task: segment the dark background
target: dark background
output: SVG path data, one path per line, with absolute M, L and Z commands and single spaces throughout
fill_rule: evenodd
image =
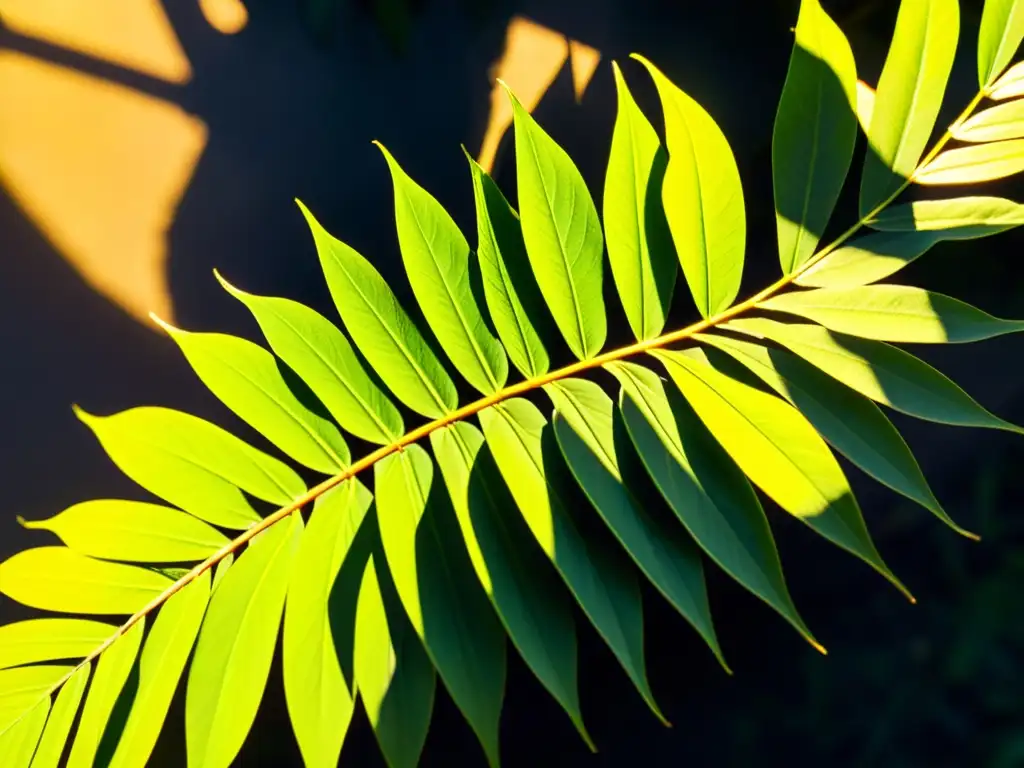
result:
M 414 1 L 403 45 L 376 20 L 367 2 L 342 3 L 334 17 L 316 24 L 293 2 L 249 2 L 249 26 L 231 38 L 210 31 L 191 1 L 165 4 L 194 70 L 192 82 L 174 90 L 173 99 L 208 123 L 209 141 L 170 231 L 170 277 L 178 324 L 188 329 L 227 331 L 257 338 L 252 318 L 213 281 L 214 265 L 245 290 L 293 297 L 333 315 L 307 229 L 291 199 L 303 198 L 329 230 L 368 256 L 404 299 L 410 299 L 395 243 L 389 176 L 370 139 L 382 140 L 417 180 L 433 192 L 475 242 L 471 187 L 460 144 L 477 149 L 484 131 L 490 88 L 485 72 L 501 51 L 506 23 L 520 13 L 602 51 L 602 61 L 581 104 L 576 104 L 566 69 L 535 111 L 540 122 L 573 156 L 599 201 L 615 109 L 609 61 L 641 51 L 709 110 L 730 139 L 744 180 L 749 230 L 744 296 L 777 275 L 770 155 L 771 125 L 786 69 L 797 0 L 688 2 L 644 0 Z M 1024 766 L 1024 617 L 1019 596 L 1024 584 L 1024 489 L 1019 480 L 1024 444 L 1012 436 L 912 422 L 896 417 L 938 495 L 955 520 L 983 536 L 977 545 L 954 535 L 926 512 L 849 470 L 880 551 L 920 601 L 913 607 L 876 575 L 773 508 L 768 508 L 795 603 L 831 654 L 820 657 L 774 614 L 719 574 L 709 572 L 712 606 L 734 677 L 724 675 L 694 633 L 648 588 L 645 595 L 648 668 L 655 694 L 674 727 L 666 730 L 649 714 L 605 647 L 580 623 L 583 713 L 601 751 L 589 756 L 566 719 L 513 654 L 501 745 L 506 765 L 763 765 Z M 203 389 L 170 341 L 150 331 L 88 288 L 6 196 L 0 195 L 1 478 L 0 557 L 47 539 L 17 527 L 15 514 L 41 518 L 88 497 L 138 497 L 139 491 L 118 474 L 68 407 L 73 401 L 98 414 L 142 404 L 168 405 L 208 417 L 259 444 L 255 437 Z M 1023 317 L 1019 232 L 991 239 L 941 245 L 897 279 L 955 295 L 998 315 Z M 1024 423 L 1024 340 L 1010 337 L 967 347 L 918 350 L 988 407 L 1007 419 Z M 876 82 L 898 5 L 894 0 L 823 2 L 851 38 L 862 79 Z M 299 765 L 275 666 L 258 720 L 237 763 L 244 766 Z M 484 765 L 478 745 L 441 688 L 423 765 Z M 981 1 L 962 2 L 961 44 L 941 123 L 949 121 L 976 91 L 975 44 Z M 341 759 L 343 765 L 381 765 L 366 719 L 358 710 Z M 181 701 L 166 725 L 152 765 L 184 765 Z M 638 65 L 625 62 L 626 75 L 650 115 L 659 113 Z M 509 147 L 500 157 L 494 175 L 511 196 L 515 189 Z M 4 622 L 28 613 L 0 597 Z M 845 197 L 835 218 L 845 228 L 854 211 Z M 1024 199 L 1012 182 L 998 192 Z

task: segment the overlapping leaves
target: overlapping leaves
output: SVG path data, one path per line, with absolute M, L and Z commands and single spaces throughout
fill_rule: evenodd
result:
M 838 454 L 966 536 L 935 497 L 908 447 L 879 405 L 939 423 L 1024 431 L 990 413 L 945 376 L 893 343 L 964 343 L 1015 332 L 1024 326 L 925 289 L 881 283 L 939 242 L 985 237 L 1024 223 L 1023 207 L 1006 199 L 974 195 L 893 204 L 907 186 L 976 183 L 1024 169 L 1024 64 L 1007 67 L 1024 33 L 1024 2 L 987 0 L 978 52 L 980 95 L 927 154 L 959 34 L 956 0 L 903 0 L 877 93 L 858 80 L 850 43 L 816 0 L 803 0 L 774 132 L 772 160 L 781 280 L 736 305 L 747 245 L 743 190 L 729 144 L 714 118 L 648 60 L 637 57 L 656 84 L 666 130 L 662 141 L 615 65 L 618 110 L 603 193 L 603 223 L 585 181 L 568 156 L 512 95 L 519 211 L 513 208 L 490 176 L 470 161 L 478 229 L 476 253 L 443 207 L 381 146 L 393 183 L 397 241 L 418 311 L 410 314 L 366 257 L 331 235 L 302 205 L 341 324 L 291 300 L 253 294 L 217 278 L 252 314 L 272 352 L 244 338 L 165 327 L 209 391 L 266 440 L 260 449 L 195 416 L 148 406 L 101 417 L 77 411 L 115 464 L 154 499 L 93 499 L 27 525 L 60 538 L 0 563 L 0 591 L 31 607 L 75 616 L 39 618 L 0 627 L 0 766 L 141 766 L 148 762 L 179 683 L 184 678 L 186 751 L 192 768 L 225 768 L 235 760 L 263 696 L 280 632 L 284 691 L 299 748 L 307 766 L 336 765 L 356 706 L 363 706 L 388 765 L 403 768 L 419 762 L 439 681 L 465 717 L 491 766 L 501 762 L 500 725 L 508 653 L 517 653 L 592 748 L 580 701 L 573 602 L 604 642 L 653 713 L 664 720 L 645 667 L 640 584 L 647 582 L 691 625 L 726 670 L 705 586 L 706 569 L 719 567 L 823 651 L 791 598 L 770 525 L 773 516 L 791 514 L 821 537 L 856 556 L 910 596 L 876 549 Z M 858 121 L 866 137 L 858 223 L 832 244 L 818 247 L 853 161 Z M 605 247 L 615 290 L 637 344 L 604 351 L 608 317 L 603 269 Z M 665 333 L 680 271 L 702 321 Z M 484 397 L 460 407 L 455 372 Z M 602 366 L 619 386 L 610 394 L 590 375 Z M 578 362 L 552 368 L 562 341 Z M 378 447 L 354 460 L 351 437 Z M 290 463 L 321 476 L 312 489 Z

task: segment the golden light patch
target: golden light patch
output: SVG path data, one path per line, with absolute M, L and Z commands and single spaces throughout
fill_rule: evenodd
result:
M 209 25 L 223 34 L 236 34 L 244 28 L 248 22 L 248 13 L 246 8 L 240 0 L 199 0 L 200 9 Z

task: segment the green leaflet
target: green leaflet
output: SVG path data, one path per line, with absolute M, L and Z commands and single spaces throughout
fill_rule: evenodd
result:
M 1000 179 L 1017 173 L 1024 169 L 1024 138 L 985 144 L 975 145 L 943 151 L 921 169 L 913 178 L 917 184 L 930 185 L 970 184 Z
M 198 639 L 188 679 L 185 708 L 186 741 L 189 768 L 226 768 L 232 763 L 252 724 L 268 677 L 293 559 L 298 549 L 302 533 L 302 517 L 294 513 L 290 518 L 267 529 L 252 543 L 228 572 L 212 597 Z
M 555 435 L 563 456 L 581 488 L 622 545 L 651 582 L 703 638 L 724 668 L 729 671 L 714 631 L 699 549 L 683 528 L 648 513 L 645 506 L 632 492 L 629 446 L 622 444 L 626 434 L 618 433 L 613 402 L 597 384 L 586 380 L 569 378 L 544 386 L 556 410 L 552 420 Z
M 46 697 L 38 701 L 17 723 L 4 733 L 0 735 L 0 764 L 8 768 L 28 768 L 42 731 L 46 722 L 50 707 L 50 699 Z
M 395 215 L 401 254 L 414 295 L 431 329 L 455 367 L 471 385 L 484 394 L 491 394 L 501 388 L 507 379 L 508 363 L 502 346 L 486 326 L 471 289 L 469 263 L 469 245 L 459 228 L 438 201 L 409 177 L 385 148 L 376 141 L 388 164 L 394 185 Z
M 97 751 L 114 707 L 134 665 L 143 639 L 145 618 L 135 624 L 100 656 L 85 702 L 66 768 L 91 768 L 94 764 Z
M 724 135 L 711 117 L 700 105 L 672 83 L 649 61 L 634 54 L 635 58 L 647 68 L 657 87 L 664 114 L 669 159 L 663 184 L 662 199 L 674 243 L 688 284 L 700 313 L 707 318 L 729 307 L 737 295 L 742 276 L 746 233 L 745 210 L 741 183 L 734 156 Z
M 956 531 L 971 538 L 978 538 L 956 525 L 945 512 L 934 495 L 910 450 L 895 427 L 874 403 L 831 378 L 800 358 L 788 352 L 726 337 L 697 334 L 696 339 L 726 352 L 753 372 L 774 390 L 797 408 L 826 440 L 853 463 L 877 480 L 923 506 Z
M 656 485 L 679 519 L 712 560 L 739 583 L 773 608 L 816 648 L 823 651 L 800 617 L 790 597 L 768 521 L 754 492 L 744 475 L 707 430 L 677 391 L 666 391 L 660 378 L 648 369 L 629 362 L 615 362 L 606 367 L 621 383 L 619 407 L 632 442 Z
M 106 623 L 91 620 L 64 618 L 44 618 L 15 622 L 0 626 L 0 669 L 45 661 L 80 658 L 86 656 L 116 631 L 117 627 Z
M 89 679 L 92 666 L 91 661 L 75 671 L 62 687 L 57 695 L 31 763 L 31 768 L 57 768 Z
M 915 169 L 935 124 L 954 57 L 959 29 L 959 0 L 902 0 L 892 41 L 879 82 L 868 138 L 869 146 L 862 175 L 860 191 L 860 214 L 866 216 L 903 186 Z
M 210 589 L 211 593 L 216 590 L 219 584 L 232 565 L 234 560 L 234 552 L 227 555 L 218 562 L 214 570 L 211 587 Z
M 559 329 L 577 359 L 590 359 L 602 349 L 607 333 L 604 301 L 602 291 L 603 265 L 603 235 L 596 208 L 584 180 L 567 154 L 543 130 L 509 90 L 514 116 L 518 197 L 523 235 L 528 256 L 537 282 Z
M 337 766 L 342 745 L 354 707 L 354 692 L 346 682 L 336 648 L 343 639 L 333 637 L 328 600 L 346 557 L 357 558 L 349 551 L 372 500 L 372 495 L 358 480 L 350 479 L 319 497 L 301 543 L 289 583 L 283 630 L 283 680 L 288 711 L 305 764 L 311 768 Z M 355 600 L 350 608 L 354 619 Z
M 1011 101 L 980 111 L 962 123 L 951 129 L 952 136 L 960 141 L 978 143 L 1011 139 L 1018 139 L 1024 137 L 1024 101 Z M 1020 16 L 1024 20 L 1024 12 Z
M 173 584 L 170 579 L 152 570 L 89 558 L 64 547 L 49 546 L 23 550 L 0 564 L 0 590 L 10 598 L 29 606 L 45 610 L 84 614 L 133 614 Z
M 679 352 L 652 351 L 664 365 L 675 383 L 704 423 L 748 477 L 781 507 L 824 537 L 865 561 L 913 600 L 909 593 L 884 563 L 871 540 L 859 508 L 841 468 L 822 439 L 803 415 L 784 401 L 726 376 L 709 365 L 694 361 Z
M 38 665 L 0 671 L 0 739 L 3 739 L 27 717 L 38 701 L 48 697 L 52 689 L 56 685 L 73 671 L 74 667 L 61 665 Z
M 871 285 L 845 289 L 820 289 L 809 291 L 784 293 L 759 303 L 758 308 L 788 313 L 810 319 L 831 330 L 864 338 L 907 343 L 966 343 L 1024 330 L 1024 322 L 999 319 L 969 305 L 944 295 L 909 286 L 893 285 Z
M 535 405 L 524 399 L 514 398 L 478 413 L 487 444 L 520 512 L 543 551 L 554 564 L 582 609 L 614 654 L 652 711 L 665 722 L 654 700 L 646 677 L 642 629 L 642 609 L 638 584 L 627 561 L 616 551 L 581 533 L 571 511 L 574 500 L 570 494 L 573 482 L 561 465 L 552 429 Z
M 605 182 L 603 204 L 604 228 L 612 274 L 628 321 L 637 341 L 652 338 L 661 333 L 671 304 L 678 268 L 668 225 L 661 202 L 662 184 L 667 164 L 667 155 L 654 129 L 634 100 L 617 64 L 612 64 L 616 87 L 618 107 Z
M 399 605 L 390 582 L 385 582 L 388 596 L 386 606 L 372 556 L 366 567 L 359 594 L 357 609 L 354 667 L 361 700 L 389 768 L 416 768 L 428 731 L 433 705 L 436 681 L 435 672 L 420 642 Z
M 974 196 L 937 200 L 925 200 L 888 207 L 867 223 L 873 228 L 885 231 L 940 231 L 944 239 L 968 239 L 990 235 L 1024 224 L 1024 205 L 1003 198 Z
M 802 0 L 795 32 L 795 41 L 774 127 L 772 150 L 773 177 L 780 260 L 783 274 L 788 275 L 811 257 L 828 222 L 849 169 L 857 133 L 856 102 L 856 64 L 848 41 L 840 29 L 821 7 L 819 0 Z
M 818 326 L 806 325 L 786 325 L 763 319 L 747 319 L 728 322 L 721 328 L 775 341 L 853 389 L 880 403 L 917 418 L 958 426 L 970 426 L 1024 433 L 1023 429 L 989 413 L 954 383 L 934 368 L 901 349 L 880 342 L 836 334 Z
M 986 0 L 982 16 L 977 53 L 979 84 L 983 90 L 993 83 L 1010 62 L 1024 38 L 1024 4 L 1016 0 Z
M 862 80 L 858 79 L 856 85 L 856 111 L 857 119 L 862 131 L 866 136 L 870 129 L 870 125 L 873 114 L 876 95 L 874 89 Z
M 299 206 L 310 227 L 329 289 L 344 324 L 359 350 L 376 373 L 398 399 L 414 411 L 430 418 L 438 418 L 457 407 L 457 394 L 454 384 L 435 354 L 377 270 L 355 250 L 328 234 L 305 206 L 299 201 Z
M 75 413 L 94 433 L 113 462 L 131 479 L 157 496 L 206 521 L 229 529 L 244 529 L 260 519 L 239 489 L 272 503 L 284 506 L 307 490 L 300 477 L 282 462 L 259 451 L 211 423 L 182 412 L 156 407 L 138 407 L 106 417 L 92 416 L 76 408 Z
M 209 390 L 231 410 L 286 454 L 305 466 L 325 474 L 336 474 L 349 462 L 350 456 L 347 445 L 335 425 L 300 401 L 283 377 L 275 358 L 260 346 L 241 338 L 219 333 L 192 333 L 160 323 L 181 349 L 190 365 Z
M 528 378 L 541 375 L 549 369 L 549 358 L 535 324 L 544 312 L 543 301 L 530 268 L 519 218 L 488 173 L 466 152 L 472 174 L 478 234 L 477 250 L 485 299 L 496 330 L 513 364 Z
M 88 501 L 76 504 L 49 519 L 40 521 L 21 521 L 26 528 L 48 530 L 59 536 L 65 545 L 82 554 L 103 559 L 143 562 L 182 562 L 203 560 L 229 542 L 228 538 L 208 524 L 178 510 L 142 502 L 106 499 Z
M 988 97 L 993 100 L 1004 100 L 1024 96 L 1024 62 L 1019 62 L 1009 68 L 1006 72 L 988 91 Z
M 876 232 L 854 240 L 849 245 L 839 248 L 815 263 L 794 280 L 794 284 L 805 287 L 849 288 L 870 284 L 892 275 L 924 254 L 936 243 L 946 239 L 943 232 L 910 231 L 906 232 Z
M 275 354 L 301 377 L 342 428 L 365 440 L 380 444 L 388 444 L 402 436 L 404 427 L 400 413 L 387 396 L 370 378 L 345 335 L 332 323 L 317 312 L 302 304 L 288 299 L 250 294 L 232 286 L 215 271 L 216 276 L 226 290 L 241 301 L 253 314 Z
M 505 638 L 482 591 L 475 586 L 470 564 L 453 528 L 452 510 L 447 507 L 439 484 L 435 485 L 433 461 L 423 448 L 415 444 L 378 462 L 374 468 L 378 518 L 384 550 L 402 605 L 452 697 L 481 742 L 490 765 L 499 765 L 498 735 L 505 680 Z
M 589 748 L 595 749 L 583 723 L 577 686 L 576 635 L 570 605 L 562 588 L 554 582 L 549 569 L 539 558 L 539 552 L 523 530 L 507 519 L 514 511 L 514 505 L 480 432 L 469 423 L 459 422 L 431 434 L 431 445 L 449 493 L 475 571 L 509 636 L 527 665 L 568 714 Z

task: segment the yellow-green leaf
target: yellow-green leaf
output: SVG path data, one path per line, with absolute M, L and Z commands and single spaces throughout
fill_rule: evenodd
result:
M 954 57 L 959 29 L 959 0 L 902 0 L 891 45 L 879 80 L 868 138 L 868 148 L 860 186 L 860 213 L 865 216 L 902 187 L 914 171 L 931 134 L 940 108 Z
M 64 544 L 82 554 L 103 559 L 143 562 L 178 562 L 203 560 L 229 542 L 227 537 L 208 524 L 180 511 L 158 505 L 133 501 L 107 499 L 88 501 L 73 505 L 52 518 L 39 521 L 21 521 L 26 528 L 48 530 L 60 537 Z
M 875 232 L 854 240 L 848 245 L 835 250 L 811 266 L 794 280 L 795 284 L 803 287 L 850 288 L 869 284 L 892 275 L 924 254 L 936 243 L 944 239 L 942 231 L 910 231 L 906 232 Z
M 44 618 L 15 622 L 0 626 L 0 669 L 45 661 L 82 658 L 87 655 L 114 633 L 118 627 L 105 623 L 91 620 L 64 618 Z
M 987 144 L 982 144 L 946 150 L 938 155 L 915 174 L 914 181 L 919 184 L 928 185 L 971 184 L 999 179 L 1016 174 L 1024 169 L 1024 138 Z
M 1018 0 L 985 0 L 980 29 L 977 55 L 979 83 L 983 90 L 995 81 L 1010 62 L 1017 51 L 1024 36 L 1024 4 Z
M 302 536 L 302 518 L 298 513 L 262 532 L 227 573 L 211 599 L 199 636 L 189 674 L 185 705 L 186 744 L 189 768 L 228 768 L 233 762 L 254 720 L 269 673 L 283 608 L 289 575 Z
M 864 134 L 866 135 L 870 129 L 870 125 L 873 114 L 876 95 L 875 91 L 872 87 L 862 80 L 858 79 L 856 85 L 856 109 L 857 119 Z
M 40 700 L 16 723 L 0 735 L 0 764 L 7 768 L 28 768 L 47 719 L 50 708 L 50 699 L 45 697 Z
M 1024 224 L 1024 205 L 999 197 L 970 196 L 937 200 L 922 200 L 888 207 L 866 223 L 874 229 L 895 232 L 918 232 L 935 231 L 945 239 L 961 240 L 990 235 Z
M 612 275 L 631 329 L 638 340 L 652 338 L 661 333 L 671 304 L 678 269 L 678 265 L 661 201 L 663 180 L 667 164 L 667 154 L 651 124 L 635 102 L 617 64 L 612 62 L 618 107 L 605 182 L 603 204 L 604 227 Z
M 789 67 L 774 126 L 772 153 L 773 178 L 780 261 L 783 273 L 787 276 L 812 256 L 831 215 L 849 169 L 857 132 L 856 109 L 856 66 L 850 45 L 842 31 L 821 7 L 819 0 L 802 0 Z
M 590 359 L 602 349 L 607 333 L 604 301 L 602 291 L 604 239 L 597 211 L 583 178 L 565 151 L 541 128 L 509 90 L 514 116 L 518 199 L 525 247 L 538 284 L 558 327 L 573 353 L 580 359 Z
M 997 105 L 979 112 L 955 127 L 952 131 L 953 137 L 961 141 L 976 143 L 1024 138 L 1024 102 L 1018 100 Z
M 991 87 L 988 91 L 988 97 L 993 100 L 1004 100 L 1024 96 L 1024 62 L 1018 62 L 1009 68 Z
M 640 56 L 634 55 L 648 70 L 657 87 L 664 114 L 669 159 L 663 184 L 662 198 L 670 230 L 686 279 L 699 311 L 706 318 L 731 306 L 737 294 L 742 276 L 746 234 L 745 210 L 742 187 L 736 162 L 725 136 L 713 119 L 700 105 L 675 85 L 650 62 Z
M 90 662 L 76 670 L 62 687 L 57 695 L 31 763 L 31 768 L 57 768 L 64 749 L 89 679 L 92 666 Z
M 153 570 L 89 558 L 64 547 L 50 546 L 23 550 L 0 564 L 0 592 L 25 605 L 45 610 L 85 614 L 133 614 L 172 585 L 172 580 Z

